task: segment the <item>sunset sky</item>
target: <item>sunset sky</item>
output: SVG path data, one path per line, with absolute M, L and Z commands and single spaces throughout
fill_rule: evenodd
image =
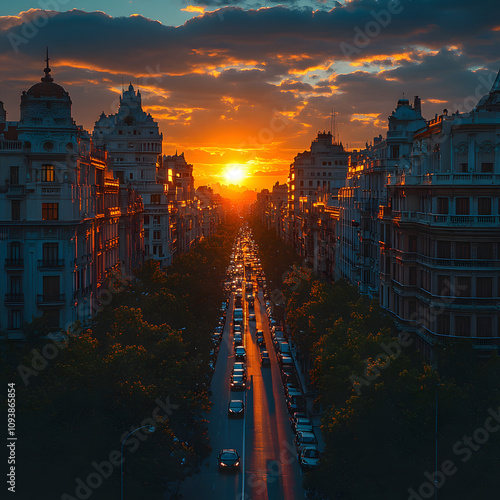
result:
M 185 151 L 187 161 L 194 164 L 196 184 L 239 182 L 253 189 L 271 188 L 276 181 L 285 182 L 290 163 L 298 152 L 308 149 L 318 130 L 330 130 L 330 113 L 334 108 L 340 140 L 351 149 L 361 147 L 386 130 L 387 119 L 399 98 L 421 96 L 423 116 L 429 120 L 444 109 L 468 111 L 488 90 L 500 66 L 500 2 L 493 0 L 410 0 L 392 1 L 356 0 L 340 2 L 329 0 L 244 0 L 229 2 L 222 0 L 38 0 L 23 0 L 0 3 L 0 59 L 2 66 L 0 93 L 10 120 L 18 120 L 20 95 L 43 76 L 45 46 L 49 46 L 53 78 L 71 94 L 74 120 L 90 131 L 101 112 L 116 113 L 122 82 L 140 86 L 144 107 L 158 121 L 164 137 L 163 154 Z

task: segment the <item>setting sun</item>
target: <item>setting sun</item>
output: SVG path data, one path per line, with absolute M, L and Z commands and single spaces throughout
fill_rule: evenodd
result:
M 228 164 L 223 174 L 225 178 L 226 182 L 236 184 L 242 181 L 246 176 L 246 171 L 245 166 L 238 164 Z

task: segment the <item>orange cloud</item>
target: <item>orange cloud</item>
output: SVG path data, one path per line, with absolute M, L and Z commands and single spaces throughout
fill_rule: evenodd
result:
M 204 14 L 205 10 L 205 7 L 199 6 L 189 5 L 186 7 L 179 10 L 191 13 L 197 13 Z
M 423 102 L 429 102 L 435 104 L 443 104 L 448 102 L 447 100 L 433 99 L 427 99 Z

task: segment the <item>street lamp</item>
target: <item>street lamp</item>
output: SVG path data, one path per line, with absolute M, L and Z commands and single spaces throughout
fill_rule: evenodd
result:
M 128 434 L 125 438 L 122 443 L 121 452 L 121 500 L 123 500 L 123 461 L 124 463 L 123 456 L 123 450 L 125 442 L 129 436 L 139 430 L 147 427 L 149 432 L 152 433 L 155 431 L 155 427 L 151 425 L 144 425 L 134 430 Z

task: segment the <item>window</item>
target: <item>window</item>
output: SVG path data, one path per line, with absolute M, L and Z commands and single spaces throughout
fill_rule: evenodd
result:
M 470 259 L 471 257 L 471 246 L 470 242 L 457 242 L 455 246 L 455 258 L 460 259 Z
M 42 220 L 58 220 L 58 203 L 42 203 Z
M 324 171 L 323 173 L 323 177 L 325 177 L 326 176 L 326 172 Z
M 459 172 L 463 173 L 467 173 L 468 171 L 468 163 L 460 163 L 459 170 Z
M 408 272 L 408 280 L 409 280 L 408 284 L 411 285 L 416 285 L 416 282 L 417 270 L 415 266 L 411 266 L 413 267 L 409 267 Z
M 156 225 L 160 225 L 160 223 L 161 219 L 159 215 L 155 215 L 154 217 L 153 215 L 153 224 Z
M 43 262 L 46 264 L 51 263 L 55 263 L 58 259 L 58 243 L 54 243 L 50 242 L 52 243 L 44 243 L 43 246 Z
M 469 215 L 470 211 L 469 210 L 469 199 L 468 197 L 464 198 L 456 198 L 456 214 L 459 215 Z
M 144 232 L 144 236 L 147 240 L 149 237 L 149 229 L 145 229 Z
M 150 216 L 148 215 L 144 215 L 144 225 L 149 225 L 150 223 Z
M 440 335 L 450 335 L 450 316 L 451 315 L 442 313 L 437 316 L 437 333 Z
M 161 231 L 153 231 L 153 239 L 156 240 L 160 240 L 161 238 Z
M 312 187 L 313 185 L 313 181 L 309 181 L 309 187 Z
M 41 174 L 42 174 L 41 178 L 42 182 L 54 182 L 55 180 L 55 169 L 54 165 L 42 165 L 42 169 Z
M 449 296 L 450 294 L 450 276 L 448 275 L 438 275 L 437 280 L 438 278 L 437 287 L 437 295 L 440 296 Z
M 440 214 L 448 214 L 449 212 L 449 199 L 444 197 L 438 197 L 437 200 L 437 213 Z
M 492 211 L 491 198 L 478 198 L 478 215 L 491 215 Z
M 132 171 L 129 175 L 129 179 L 132 180 L 133 180 L 134 176 L 133 178 L 133 174 Z
M 494 259 L 493 255 L 494 249 L 493 243 L 477 243 L 477 258 L 480 259 Z
M 116 177 L 119 181 L 120 184 L 123 184 L 124 182 L 124 172 L 122 171 L 116 171 Z
M 19 183 L 19 167 L 17 166 L 11 166 L 10 169 L 10 184 L 13 185 L 18 185 Z
M 332 173 L 330 172 L 328 172 L 328 176 L 331 177 Z
M 11 294 L 18 294 L 22 293 L 22 276 L 18 275 L 13 275 L 11 276 L 10 277 L 10 285 L 9 290 Z
M 153 255 L 157 255 L 157 246 L 155 245 L 153 245 Z
M 301 179 L 300 184 L 301 187 L 304 186 L 304 181 L 302 180 Z
M 493 171 L 493 163 L 489 162 L 482 162 L 481 165 L 481 172 L 484 173 L 492 173 Z
M 415 235 L 411 235 L 409 236 L 408 245 L 408 251 L 411 252 L 417 252 L 417 236 Z
M 455 279 L 455 296 L 460 297 L 471 297 L 471 277 L 467 276 L 457 276 Z
M 399 158 L 399 146 L 392 146 L 392 158 Z
M 16 330 L 17 330 L 21 329 L 22 325 L 22 310 L 17 309 L 13 309 L 9 311 L 9 329 Z
M 160 204 L 161 199 L 161 195 L 159 194 L 152 194 L 151 197 L 151 204 Z
M 14 221 L 19 221 L 20 219 L 20 204 L 21 204 L 20 200 L 12 200 L 11 205 L 11 220 Z
M 491 298 L 493 293 L 493 279 L 490 277 L 478 277 L 476 283 L 476 293 L 477 297 L 486 298 Z
M 454 332 L 456 336 L 470 336 L 470 317 L 468 316 L 455 316 L 455 332 Z
M 437 258 L 441 258 L 445 259 L 447 258 L 451 258 L 451 242 L 447 241 L 437 241 Z
M 476 319 L 476 337 L 492 337 L 492 316 L 478 316 Z
M 315 172 L 311 172 L 310 176 L 311 174 L 311 176 L 315 176 Z
M 43 276 L 43 295 L 50 300 L 50 298 L 57 299 L 59 298 L 60 290 L 60 280 L 59 276 Z
M 12 242 L 9 247 L 9 258 L 13 260 L 19 260 L 21 257 L 21 243 L 19 242 Z

